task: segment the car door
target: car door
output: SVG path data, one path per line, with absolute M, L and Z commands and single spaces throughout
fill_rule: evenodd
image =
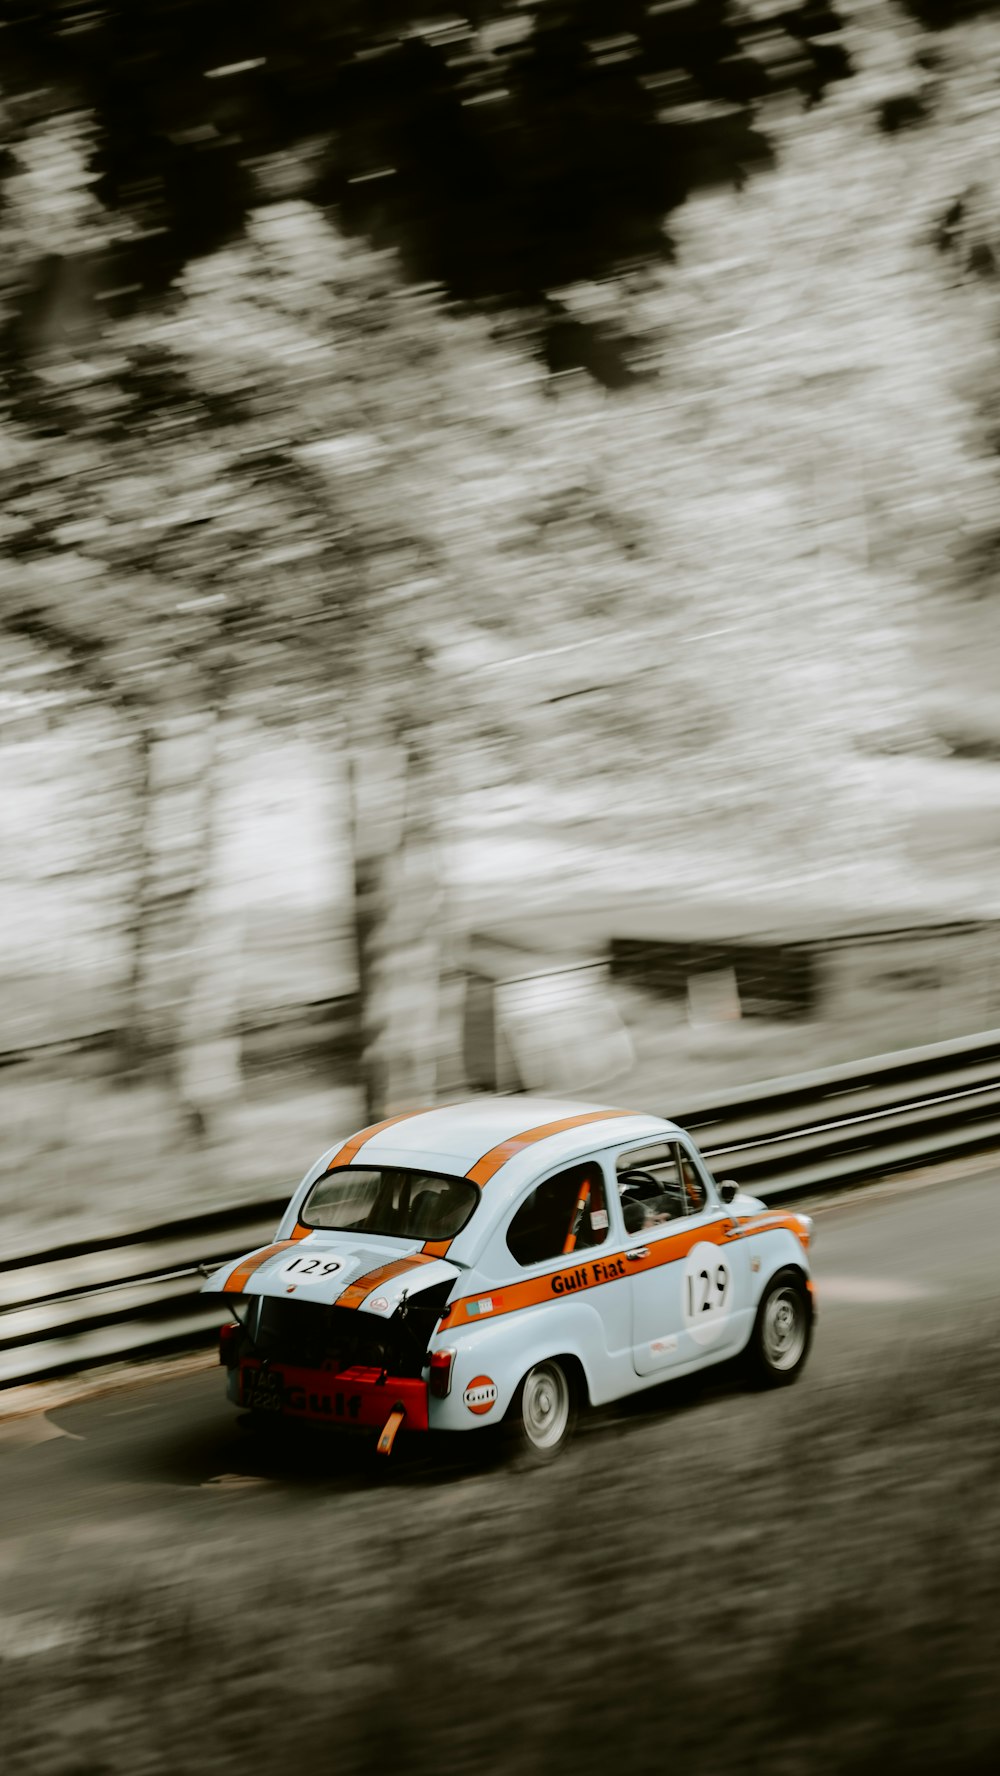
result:
M 520 1307 L 526 1311 L 516 1317 L 526 1326 L 537 1308 L 545 1311 L 532 1329 L 549 1340 L 552 1355 L 560 1350 L 560 1308 L 576 1304 L 583 1312 L 572 1315 L 578 1329 L 585 1324 L 586 1360 L 601 1389 L 605 1386 L 604 1365 L 615 1358 L 624 1363 L 631 1345 L 631 1322 L 626 1271 L 617 1224 L 609 1213 L 607 1180 L 601 1161 L 596 1157 L 558 1169 L 531 1184 L 507 1213 L 480 1259 L 486 1297 L 503 1300 L 505 1315 Z M 491 1295 L 486 1279 L 498 1279 Z
M 739 1350 L 747 1338 L 751 1291 L 748 1243 L 739 1238 L 739 1223 L 718 1197 L 714 1183 L 693 1150 L 681 1140 L 669 1140 L 623 1148 L 616 1156 L 615 1170 L 630 1280 L 633 1362 L 637 1375 L 646 1376 L 713 1362 Z

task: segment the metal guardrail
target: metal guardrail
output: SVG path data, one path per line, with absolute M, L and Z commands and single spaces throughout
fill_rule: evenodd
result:
M 974 1152 L 1000 1144 L 1000 1030 L 850 1063 L 818 1072 L 748 1087 L 691 1108 L 675 1118 L 694 1134 L 718 1176 L 723 1169 L 764 1200 L 788 1200 L 820 1188 L 842 1187 L 912 1165 Z
M 793 1200 L 821 1188 L 850 1187 L 895 1170 L 1000 1146 L 1000 1030 L 866 1060 L 815 1073 L 755 1084 L 669 1114 L 693 1134 L 718 1176 L 731 1176 L 763 1200 Z M 63 1247 L 0 1264 L 0 1388 L 106 1362 L 206 1344 L 219 1323 L 219 1309 L 206 1308 L 197 1295 L 204 1272 L 269 1239 L 288 1199 L 281 1197 L 149 1229 L 98 1247 Z

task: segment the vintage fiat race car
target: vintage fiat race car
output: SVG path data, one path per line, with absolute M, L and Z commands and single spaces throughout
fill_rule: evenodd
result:
M 579 1406 L 603 1404 L 737 1356 L 759 1383 L 784 1384 L 795 1380 L 807 1358 L 813 1322 L 809 1216 L 767 1208 L 729 1183 L 719 1184 L 685 1130 L 653 1115 L 510 1095 L 410 1113 L 364 1129 L 322 1156 L 297 1187 L 272 1243 L 222 1267 L 203 1286 L 232 1304 L 237 1318 L 220 1333 L 230 1400 L 262 1418 L 368 1427 L 388 1454 L 399 1431 L 472 1431 L 499 1424 L 530 1460 L 549 1460 L 567 1441 Z

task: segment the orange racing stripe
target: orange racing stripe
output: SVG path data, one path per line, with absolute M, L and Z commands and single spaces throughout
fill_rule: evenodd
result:
M 534 1127 L 497 1145 L 480 1158 L 465 1175 L 469 1180 L 481 1186 L 488 1182 L 502 1166 L 528 1146 L 568 1129 L 608 1119 L 634 1115 L 633 1111 L 609 1109 L 579 1114 Z
M 591 1257 L 570 1267 L 563 1267 L 512 1285 L 505 1285 L 493 1292 L 483 1289 L 474 1296 L 461 1298 L 449 1307 L 437 1330 L 441 1332 L 562 1298 L 580 1291 L 612 1283 L 685 1257 L 689 1249 L 701 1239 L 720 1244 L 728 1231 L 728 1224 L 708 1225 L 651 1243 L 643 1258 L 627 1258 L 622 1250 L 611 1252 L 607 1258 Z M 485 1299 L 492 1300 L 492 1308 L 484 1315 L 478 1304 Z
M 292 1236 L 288 1239 L 274 1243 L 243 1259 L 228 1277 L 222 1292 L 231 1293 L 241 1293 L 250 1276 L 269 1258 L 306 1238 L 311 1230 L 299 1225 L 294 1230 Z
M 474 1296 L 464 1297 L 450 1304 L 436 1331 L 440 1332 L 460 1328 L 600 1286 L 604 1286 L 685 1258 L 692 1247 L 701 1242 L 723 1246 L 752 1235 L 787 1227 L 804 1243 L 804 1233 L 796 1216 L 776 1216 L 772 1219 L 754 1218 L 754 1225 L 738 1226 L 727 1220 L 682 1229 L 674 1234 L 652 1240 L 648 1247 L 635 1246 L 628 1248 L 636 1255 L 628 1258 L 623 1250 L 611 1251 L 606 1258 L 599 1256 L 601 1248 L 588 1248 L 597 1255 L 572 1266 L 560 1268 L 512 1285 L 502 1285 L 491 1291 L 485 1287 Z M 491 1303 L 484 1313 L 483 1302 Z
M 402 1121 L 428 1112 L 436 1106 L 430 1106 L 400 1113 L 368 1127 L 358 1132 L 347 1141 L 332 1158 L 327 1168 L 328 1172 L 340 1166 L 348 1165 L 355 1157 L 361 1147 L 376 1134 Z
M 382 1285 L 412 1269 L 432 1261 L 432 1256 L 419 1253 L 381 1265 L 364 1274 L 346 1287 L 335 1303 L 336 1307 L 357 1308 Z
M 801 1217 L 791 1212 L 783 1214 L 779 1211 L 769 1211 L 740 1218 L 740 1233 L 745 1236 L 781 1229 L 792 1231 L 804 1248 L 808 1249 L 810 1237 Z

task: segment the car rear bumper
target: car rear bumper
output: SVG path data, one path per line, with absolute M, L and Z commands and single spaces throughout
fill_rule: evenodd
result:
M 391 1376 L 377 1369 L 355 1365 L 340 1371 L 306 1368 L 279 1362 L 264 1364 L 253 1358 L 241 1360 L 229 1371 L 227 1393 L 235 1405 L 276 1418 L 382 1430 L 393 1411 L 403 1411 L 402 1430 L 428 1430 L 428 1396 L 426 1383 L 420 1378 Z

